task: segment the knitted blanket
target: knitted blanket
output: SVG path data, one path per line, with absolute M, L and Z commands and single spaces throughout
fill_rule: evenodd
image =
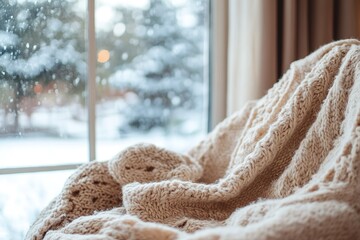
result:
M 206 138 L 186 154 L 177 153 L 149 144 L 139 144 L 126 149 L 109 162 L 91 162 L 80 167 L 68 180 L 59 196 L 44 209 L 27 234 L 27 239 L 160 239 L 356 239 L 360 239 L 360 42 L 356 40 L 344 40 L 325 45 L 304 59 L 294 62 L 282 78 L 262 99 L 252 102 L 217 126 Z

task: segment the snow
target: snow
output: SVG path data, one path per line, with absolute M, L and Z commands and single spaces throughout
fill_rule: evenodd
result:
M 192 13 L 192 12 L 187 9 L 183 9 L 179 11 L 178 11 L 177 15 L 177 19 L 179 26 L 183 27 L 184 28 L 193 28 L 197 23 L 197 16 Z
M 17 16 L 17 19 L 19 22 L 26 21 L 28 17 L 29 19 L 30 15 L 30 11 L 28 9 L 24 9 L 20 11 Z
M 0 175 L 0 239 L 13 240 L 19 240 L 24 239 L 24 235 L 30 225 L 35 219 L 34 219 L 39 213 L 60 191 L 65 181 L 74 170 L 69 171 L 50 172 L 42 173 L 23 174 L 7 175 Z
M 0 30 L 0 46 L 2 47 L 6 47 L 12 45 L 16 45 L 19 41 L 19 39 L 17 35 L 13 33 L 9 32 L 3 31 Z
M 47 26 L 45 31 L 44 31 L 49 38 L 54 38 L 56 33 L 61 31 L 63 26 L 63 24 L 59 19 L 55 18 L 48 18 L 47 22 Z
M 72 139 L 44 137 L 26 137 L 0 138 L 0 165 L 2 168 L 11 167 L 21 167 L 32 166 L 53 165 L 84 163 L 88 161 L 88 143 L 86 138 Z M 104 135 L 111 136 L 112 132 L 111 129 L 104 129 L 98 135 L 97 146 L 97 159 L 102 160 L 106 160 L 110 159 L 123 149 L 131 145 L 142 142 L 152 143 L 176 151 L 183 152 L 187 150 L 191 145 L 200 140 L 203 134 L 183 136 L 179 135 L 171 135 L 167 136 L 159 131 L 154 131 L 148 134 L 133 134 L 129 136 L 117 139 L 101 139 Z M 189 128 L 195 128 L 189 122 Z
M 21 75 L 28 78 L 34 77 L 38 75 L 43 71 L 52 69 L 56 63 L 61 63 L 66 64 L 73 63 L 77 64 L 79 73 L 85 74 L 85 69 L 83 69 L 83 62 L 81 54 L 77 52 L 70 43 L 61 48 L 61 41 L 54 39 L 52 39 L 49 45 L 42 46 L 42 47 L 27 59 L 18 59 L 14 60 L 10 54 L 6 53 L 0 56 L 0 67 L 6 70 L 7 73 L 13 75 Z
M 149 8 L 150 2 L 150 0 L 138 0 L 134 1 L 124 0 L 116 0 L 118 1 L 110 0 L 98 0 L 100 4 L 108 5 L 112 7 L 121 7 L 132 8 L 145 9 Z

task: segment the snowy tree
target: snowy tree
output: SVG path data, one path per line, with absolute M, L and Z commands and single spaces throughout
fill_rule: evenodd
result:
M 75 12 L 68 10 L 72 8 L 72 2 L 59 0 L 39 1 L 24 1 L 0 0 L 0 33 L 0 84 L 7 90 L 6 94 L 2 93 L 0 101 L 4 106 L 5 112 L 12 114 L 14 118 L 12 127 L 8 126 L 4 128 L 7 132 L 16 132 L 20 130 L 19 121 L 19 112 L 27 110 L 21 108 L 20 104 L 24 98 L 30 99 L 46 89 L 49 90 L 48 86 L 57 81 L 63 81 L 68 83 L 65 91 L 72 92 L 84 88 L 84 77 L 85 71 L 83 34 L 84 22 Z
M 99 35 L 99 42 L 113 50 L 114 55 L 121 58 L 112 62 L 121 62 L 121 65 L 109 67 L 118 70 L 109 74 L 108 79 L 110 84 L 122 90 L 131 97 L 122 113 L 126 121 L 121 131 L 132 131 L 136 130 L 145 131 L 158 127 L 167 131 L 172 128 L 177 128 L 186 114 L 193 114 L 200 109 L 203 102 L 203 65 L 204 61 L 203 54 L 205 29 L 204 24 L 204 10 L 205 6 L 204 1 L 185 1 L 187 5 L 182 7 L 174 6 L 171 1 L 163 0 L 152 0 L 148 9 L 117 9 L 122 18 L 122 22 L 126 22 L 126 30 L 124 34 L 115 38 L 112 46 L 108 39 L 114 39 L 105 34 Z

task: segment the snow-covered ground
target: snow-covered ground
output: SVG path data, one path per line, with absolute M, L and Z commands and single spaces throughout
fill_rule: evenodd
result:
M 7 137 L 0 136 L 0 167 L 17 167 L 82 163 L 87 162 L 89 158 L 88 139 L 88 128 L 86 116 L 86 109 L 76 104 L 68 106 L 48 108 L 44 106 L 38 106 L 32 114 L 30 119 L 25 113 L 20 113 L 19 120 L 20 127 L 28 130 L 24 132 L 20 131 Z M 159 129 L 154 129 L 148 132 L 135 132 L 121 133 L 120 129 L 124 121 L 124 115 L 120 113 L 121 109 L 125 107 L 122 99 L 104 102 L 97 104 L 96 123 L 96 149 L 97 153 L 96 158 L 100 160 L 106 160 L 111 158 L 125 147 L 141 142 L 153 143 L 159 146 L 165 147 L 169 149 L 181 152 L 186 150 L 203 136 L 206 130 L 204 118 L 207 118 L 200 112 L 184 112 L 181 120 L 183 123 L 177 128 L 173 127 L 169 130 Z M 10 117 L 0 117 L 0 126 L 6 126 L 6 122 Z M 0 108 L 0 116 L 4 115 Z
M 26 231 L 39 213 L 60 191 L 65 181 L 73 171 L 61 171 L 57 172 L 32 173 L 26 174 L 0 175 L 0 240 L 20 240 L 24 239 Z
M 88 144 L 87 139 L 61 139 L 41 137 L 35 138 L 0 138 L 0 168 L 13 167 L 40 166 L 45 165 L 54 165 L 78 163 L 83 163 L 88 161 Z M 158 135 L 154 133 L 146 135 L 139 135 L 113 140 L 97 140 L 97 160 L 109 160 L 117 153 L 126 147 L 140 142 L 151 143 L 176 151 L 183 152 L 196 142 L 202 138 L 200 134 L 189 136 L 170 135 L 166 136 Z

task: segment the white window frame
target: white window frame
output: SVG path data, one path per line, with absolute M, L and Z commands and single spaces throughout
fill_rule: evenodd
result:
M 209 91 L 209 121 L 208 130 L 210 131 L 227 116 L 227 63 L 228 41 L 228 0 L 211 0 L 209 5 L 210 11 L 209 23 L 210 21 L 209 36 L 210 45 L 209 52 L 209 67 L 210 82 Z
M 91 161 L 95 160 L 96 156 L 96 43 L 95 20 L 95 0 L 88 0 L 87 15 L 87 25 L 88 49 L 87 47 L 88 53 L 88 70 L 87 68 L 88 80 L 87 90 L 88 98 L 88 129 L 89 137 L 88 135 L 89 147 L 89 160 Z
M 226 57 L 225 55 L 227 44 L 225 40 L 219 38 L 226 30 L 227 24 L 224 20 L 226 17 L 226 12 L 227 4 L 222 1 L 214 0 L 209 0 L 209 35 L 208 53 L 206 53 L 209 63 L 209 68 L 207 72 L 204 76 L 208 79 L 209 83 L 208 106 L 208 132 L 220 121 L 225 118 L 226 108 L 226 79 L 223 78 L 226 76 Z M 87 0 L 87 48 L 88 52 L 87 59 L 87 74 L 88 82 L 86 90 L 87 95 L 88 117 L 88 132 L 89 162 L 96 160 L 96 43 L 95 20 L 95 0 Z M 74 170 L 85 163 L 76 163 L 74 164 L 48 165 L 23 167 L 0 168 L 0 175 L 44 172 L 55 171 Z

